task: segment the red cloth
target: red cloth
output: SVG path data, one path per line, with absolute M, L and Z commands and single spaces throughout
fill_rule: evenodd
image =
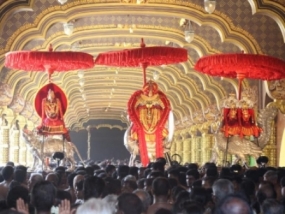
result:
M 45 134 L 60 134 L 67 133 L 67 130 L 64 123 L 63 117 L 66 111 L 67 107 L 67 99 L 65 93 L 56 84 L 50 83 L 40 89 L 37 94 L 35 100 L 35 108 L 38 114 L 42 119 L 42 124 L 38 127 L 39 131 L 44 133 Z M 55 95 L 55 96 L 60 102 L 60 114 L 55 118 L 48 118 L 43 110 L 44 108 L 44 100 L 45 102 L 47 96 L 50 89 L 54 91 Z
M 5 62 L 5 66 L 9 68 L 18 69 L 28 71 L 46 71 L 48 67 L 52 71 L 66 71 L 78 69 L 84 69 L 93 68 L 94 64 L 93 56 L 89 54 L 81 52 L 73 52 L 69 51 L 65 52 L 41 51 L 13 51 L 15 52 L 10 52 L 6 54 Z
M 224 113 L 223 126 L 221 130 L 224 132 L 225 137 L 233 136 L 234 135 L 238 135 L 241 137 L 247 136 L 251 136 L 258 137 L 262 131 L 262 129 L 257 126 L 254 119 L 254 110 L 252 109 L 246 109 L 238 108 L 232 109 L 228 108 L 224 108 L 223 111 Z M 230 114 L 234 112 L 232 111 L 236 112 L 236 117 L 232 116 L 235 114 Z
M 241 74 L 244 78 L 248 78 L 268 80 L 272 80 L 285 78 L 285 61 L 270 56 L 254 54 L 234 53 L 236 54 L 217 54 L 203 57 L 199 59 L 195 65 L 195 69 L 200 72 L 210 75 L 215 76 L 234 78 Z
M 149 159 L 147 151 L 145 135 L 144 127 L 141 121 L 140 120 L 140 113 L 139 109 L 145 107 L 143 106 L 135 106 L 136 103 L 141 94 L 145 94 L 143 90 L 139 90 L 135 92 L 134 93 L 129 100 L 128 105 L 128 112 L 130 119 L 133 123 L 133 127 L 132 131 L 137 133 L 138 135 L 140 154 L 142 164 L 146 167 L 149 162 Z M 159 120 L 154 132 L 155 132 L 156 148 L 156 158 L 162 157 L 164 156 L 163 147 L 163 131 L 165 127 L 166 122 L 167 122 L 170 110 L 170 103 L 165 94 L 162 92 L 158 90 L 157 92 L 159 95 L 161 100 L 165 107 L 165 108 L 161 110 L 160 120 Z M 160 108 L 155 106 L 154 106 L 153 108 Z
M 104 65 L 124 67 L 135 67 L 142 66 L 144 63 L 148 66 L 157 66 L 166 64 L 177 63 L 187 61 L 187 50 L 182 48 L 165 47 L 159 46 L 153 46 L 155 47 L 150 47 L 131 49 L 119 51 L 108 52 L 99 54 L 95 61 L 95 65 Z

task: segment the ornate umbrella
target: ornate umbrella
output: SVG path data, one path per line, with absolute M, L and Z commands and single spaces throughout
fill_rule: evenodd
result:
M 279 59 L 270 56 L 251 54 L 238 53 L 234 54 L 219 54 L 202 57 L 203 58 L 199 59 L 195 66 L 195 69 L 200 72 L 214 76 L 220 76 L 224 77 L 237 78 L 239 82 L 238 98 L 240 101 L 241 95 L 241 85 L 244 78 L 250 78 L 266 80 L 273 80 L 285 78 L 285 62 Z M 227 135 L 227 140 L 225 156 L 225 161 L 227 161 L 227 157 L 229 138 Z M 252 125 L 254 129 L 258 126 Z
M 157 66 L 162 65 L 182 62 L 187 61 L 187 50 L 182 48 L 165 47 L 161 46 L 146 47 L 145 43 L 142 39 L 140 48 L 122 50 L 120 51 L 115 51 L 103 53 L 99 54 L 95 61 L 95 65 L 104 65 L 122 67 L 137 67 L 141 66 L 143 69 L 144 86 L 146 83 L 146 68 L 149 66 Z
M 239 81 L 239 88 L 238 99 L 240 99 L 241 93 L 241 84 L 244 78 L 249 78 L 267 80 L 273 80 L 285 78 L 285 62 L 279 59 L 269 56 L 252 54 L 237 53 L 233 54 L 219 54 L 202 57 L 198 61 L 195 65 L 195 69 L 200 72 L 213 76 L 217 76 L 233 78 L 237 78 Z
M 49 79 L 50 82 L 51 75 L 56 71 L 60 72 L 78 69 L 84 69 L 93 68 L 94 64 L 93 56 L 89 54 L 82 52 L 63 51 L 61 52 L 54 51 L 51 44 L 48 51 L 18 51 L 10 52 L 6 54 L 5 62 L 5 66 L 9 68 L 18 69 L 28 71 L 47 71 Z

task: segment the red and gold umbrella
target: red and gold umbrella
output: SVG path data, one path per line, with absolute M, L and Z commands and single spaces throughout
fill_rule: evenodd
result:
M 143 76 L 144 80 L 143 84 L 146 85 L 146 68 L 149 66 L 156 66 L 170 64 L 178 63 L 187 61 L 187 50 L 182 48 L 167 47 L 161 46 L 146 47 L 146 46 L 142 38 L 141 47 L 139 48 L 122 50 L 120 51 L 115 51 L 103 53 L 99 54 L 95 61 L 95 65 L 102 65 L 122 67 L 139 67 L 139 66 L 143 68 Z
M 239 92 L 238 97 L 240 100 L 241 92 L 241 84 L 244 78 L 249 78 L 265 80 L 272 80 L 281 79 L 285 78 L 285 62 L 280 59 L 269 56 L 263 55 L 253 54 L 236 53 L 232 54 L 217 54 L 203 57 L 199 59 L 195 65 L 195 69 L 200 72 L 213 76 L 227 77 L 232 78 L 237 78 L 239 81 Z
M 47 71 L 50 81 L 51 76 L 55 71 L 62 72 L 78 69 L 84 69 L 93 68 L 94 64 L 93 56 L 89 54 L 83 52 L 61 51 L 63 52 L 57 51 L 53 51 L 51 44 L 48 51 L 19 51 L 7 52 L 5 60 L 5 66 L 9 68 L 18 69 L 26 71 L 41 71 L 39 72 Z

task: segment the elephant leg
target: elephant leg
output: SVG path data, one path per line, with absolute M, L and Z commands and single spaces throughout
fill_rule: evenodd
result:
M 131 153 L 129 164 L 129 166 L 134 166 L 134 164 L 136 156 L 134 153 Z

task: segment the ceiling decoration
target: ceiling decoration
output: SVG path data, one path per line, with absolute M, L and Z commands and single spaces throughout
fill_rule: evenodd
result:
M 237 80 L 231 79 L 207 76 L 194 70 L 194 66 L 200 57 L 211 54 L 228 53 L 240 53 L 238 52 L 265 54 L 285 60 L 285 32 L 284 15 L 285 7 L 283 1 L 255 0 L 242 1 L 228 0 L 217 0 L 215 11 L 211 14 L 207 13 L 204 8 L 203 1 L 197 0 L 186 1 L 180 0 L 173 0 L 169 1 L 161 0 L 136 1 L 132 0 L 68 0 L 63 6 L 56 0 L 13 0 L 5 2 L 0 1 L 0 76 L 2 83 L 8 84 L 15 95 L 22 97 L 28 103 L 33 103 L 37 91 L 49 81 L 44 73 L 26 72 L 19 70 L 11 70 L 4 67 L 5 54 L 10 51 L 27 50 L 33 50 L 46 51 L 51 43 L 55 51 L 77 51 L 89 53 L 95 57 L 102 52 L 120 50 L 128 48 L 138 48 L 140 44 L 140 38 L 144 38 L 148 47 L 155 46 L 184 47 L 188 52 L 188 61 L 184 63 L 151 67 L 147 68 L 147 80 L 153 78 L 154 72 L 159 77 L 157 81 L 159 88 L 169 97 L 176 121 L 181 121 L 187 118 L 194 118 L 199 110 L 206 110 L 211 104 L 218 104 L 228 93 L 237 92 Z M 53 82 L 59 85 L 65 92 L 69 100 L 69 105 L 65 117 L 66 124 L 73 130 L 78 130 L 94 123 L 97 127 L 99 121 L 106 126 L 114 127 L 114 123 L 109 121 L 118 121 L 123 129 L 122 123 L 127 125 L 126 112 L 127 102 L 133 92 L 141 88 L 142 84 L 142 75 L 141 68 L 123 68 L 100 66 L 95 67 L 84 71 L 80 78 L 77 70 L 66 73 L 55 73 L 52 77 Z M 193 40 L 189 44 L 185 39 L 185 31 L 189 30 L 187 23 L 191 23 L 194 34 Z M 257 80 L 243 82 L 243 87 L 258 86 Z M 67 23 L 72 23 L 74 28 L 64 32 L 63 26 Z M 36 121 L 34 116 L 28 115 Z

